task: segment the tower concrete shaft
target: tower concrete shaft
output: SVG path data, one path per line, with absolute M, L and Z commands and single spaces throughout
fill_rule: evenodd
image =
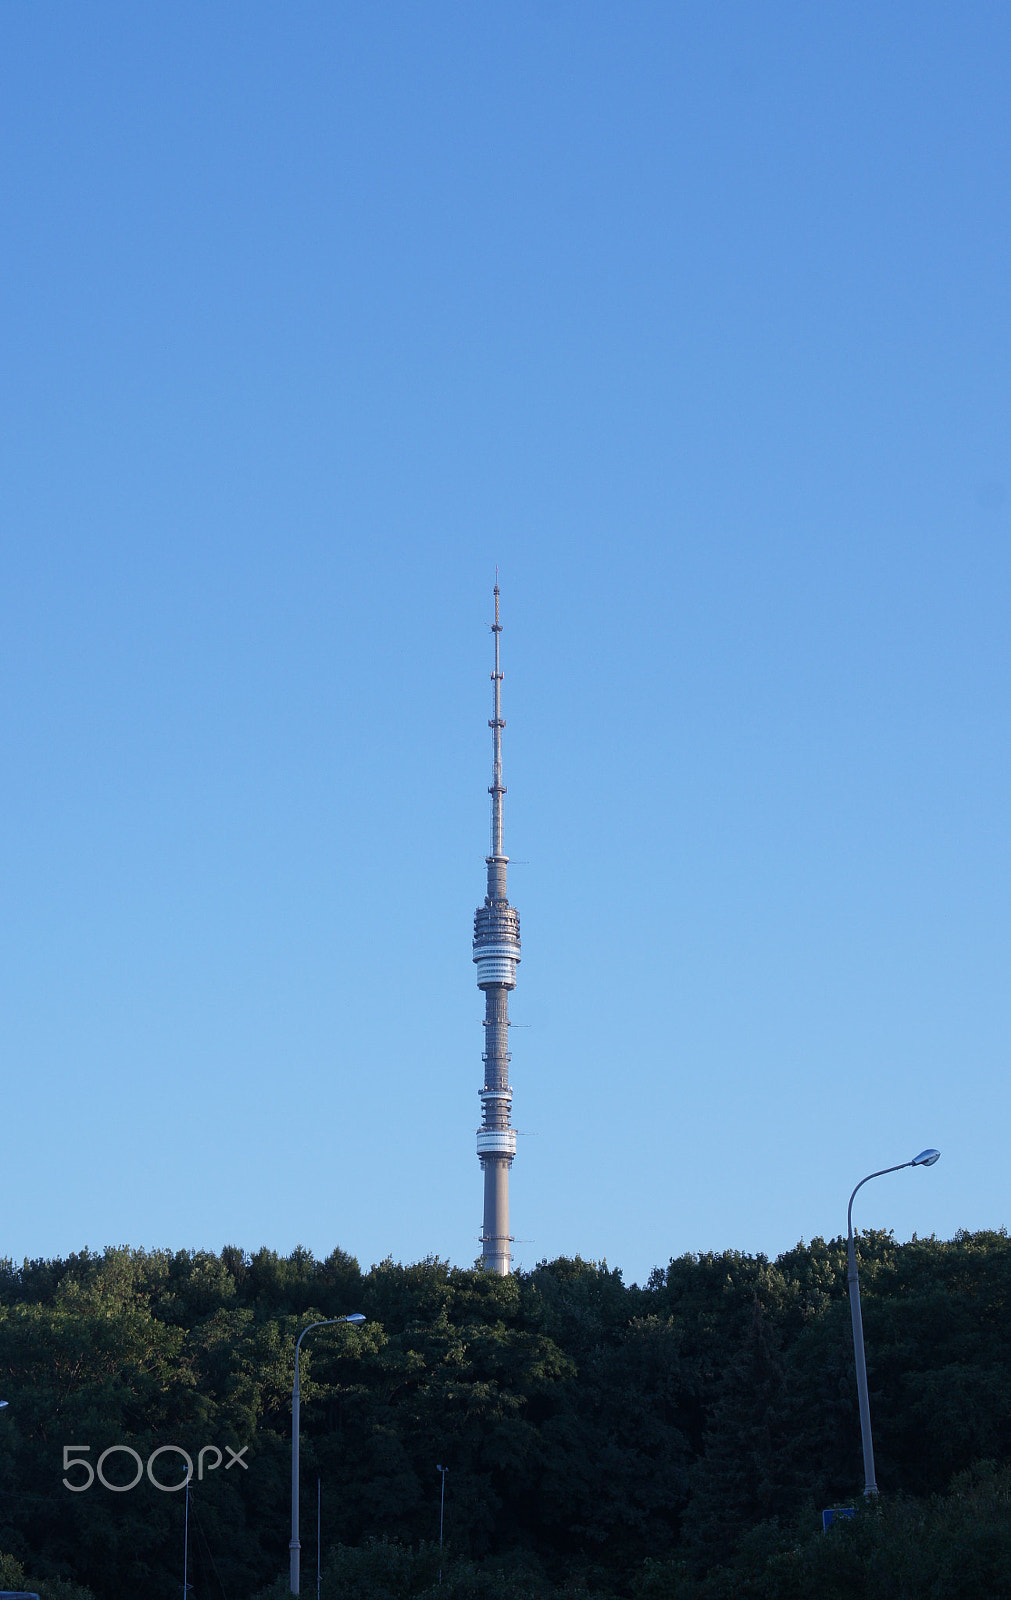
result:
M 478 986 L 485 994 L 484 1082 L 481 1090 L 482 1122 L 477 1134 L 477 1150 L 484 1177 L 484 1207 L 482 1236 L 482 1264 L 489 1270 L 504 1276 L 510 1272 L 509 1171 L 516 1153 L 516 1133 L 511 1124 L 512 1089 L 509 1083 L 508 994 L 515 986 L 517 965 L 520 959 L 519 913 L 508 903 L 506 881 L 508 858 L 504 853 L 503 829 L 502 731 L 506 725 L 501 713 L 501 687 L 499 586 L 495 584 L 493 699 L 493 782 L 491 786 L 491 852 L 487 858 L 487 892 L 484 904 L 475 912 L 473 951 Z

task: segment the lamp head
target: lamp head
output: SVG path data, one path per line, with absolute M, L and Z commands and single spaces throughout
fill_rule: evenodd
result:
M 940 1151 L 928 1148 L 913 1158 L 910 1164 L 913 1166 L 931 1166 L 936 1163 L 940 1156 Z
M 363 1324 L 367 1319 L 365 1315 L 361 1313 L 354 1313 L 342 1318 L 344 1322 L 357 1325 Z

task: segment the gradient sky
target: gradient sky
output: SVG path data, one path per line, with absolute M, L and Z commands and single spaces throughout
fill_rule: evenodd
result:
M 475 1147 L 483 1028 L 469 945 L 487 850 L 491 585 L 501 567 L 509 879 L 525 939 L 511 1042 L 519 1150 L 511 1181 L 517 1262 L 580 1252 L 637 1278 L 684 1251 L 730 1247 L 773 1253 L 844 1228 L 848 1190 L 866 1172 L 939 1145 L 940 1165 L 879 1180 L 858 1201 L 859 1224 L 944 1235 L 1008 1222 L 1011 667 L 1009 9 L 1002 4 L 616 3 L 87 3 L 11 0 L 0 13 L 0 737 L 2 748 L 0 1011 L 6 1187 L 0 1254 L 33 1257 L 110 1244 L 347 1249 L 363 1260 L 476 1257 L 482 1197 Z

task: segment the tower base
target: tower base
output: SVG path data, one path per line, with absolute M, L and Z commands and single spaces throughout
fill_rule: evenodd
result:
M 485 1155 L 481 1159 L 484 1175 L 484 1220 L 482 1232 L 482 1264 L 485 1269 L 500 1275 L 509 1275 L 511 1268 L 508 1177 L 511 1161 L 506 1157 Z

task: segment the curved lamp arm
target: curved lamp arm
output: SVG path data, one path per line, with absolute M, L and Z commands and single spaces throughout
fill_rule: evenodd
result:
M 875 1177 L 908 1167 L 922 1166 L 926 1167 L 931 1166 L 940 1158 L 940 1152 L 932 1148 L 927 1148 L 910 1160 L 868 1175 L 857 1184 L 850 1197 L 847 1214 L 848 1230 L 848 1239 L 852 1240 L 852 1207 L 855 1196 L 859 1189 L 868 1181 Z
M 876 1177 L 912 1166 L 916 1163 L 911 1160 L 906 1162 L 869 1174 L 856 1185 L 850 1196 L 847 1215 L 848 1231 L 848 1239 L 852 1241 L 852 1207 L 854 1198 L 861 1187 L 867 1182 Z
M 295 1369 L 293 1385 L 293 1393 L 297 1391 L 299 1386 L 299 1360 L 301 1343 L 306 1335 L 317 1328 L 342 1324 L 360 1325 L 368 1319 L 361 1313 L 355 1313 L 348 1316 L 335 1319 L 320 1320 L 306 1326 L 297 1337 L 295 1351 Z

